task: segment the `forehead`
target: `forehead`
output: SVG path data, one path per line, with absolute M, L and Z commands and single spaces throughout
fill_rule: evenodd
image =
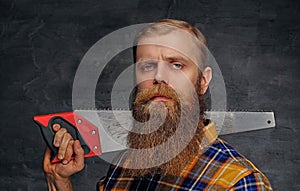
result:
M 142 36 L 139 40 L 137 44 L 138 45 L 137 50 L 137 56 L 150 56 L 150 54 L 159 53 L 154 50 L 160 50 L 162 54 L 167 54 L 170 56 L 175 56 L 174 54 L 180 55 L 190 60 L 194 63 L 200 63 L 201 53 L 197 39 L 189 33 L 183 30 L 179 29 L 178 30 L 174 30 L 166 34 L 154 34 Z
M 136 55 L 137 61 L 148 60 L 146 59 L 157 60 L 169 60 L 167 59 L 180 60 L 189 62 L 193 62 L 190 58 L 178 51 L 168 47 L 157 45 L 149 44 L 145 44 L 143 45 L 139 45 L 137 49 L 137 53 Z

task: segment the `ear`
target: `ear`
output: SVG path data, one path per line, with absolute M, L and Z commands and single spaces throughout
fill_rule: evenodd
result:
M 207 90 L 210 82 L 212 78 L 212 69 L 210 67 L 206 67 L 203 71 L 202 73 L 201 86 L 201 94 L 203 95 Z

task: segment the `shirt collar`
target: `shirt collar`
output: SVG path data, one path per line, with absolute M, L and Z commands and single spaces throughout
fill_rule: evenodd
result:
M 200 142 L 199 146 L 201 150 L 205 149 L 214 142 L 217 138 L 218 137 L 215 125 L 215 123 L 210 120 L 208 120 L 208 124 L 204 126 L 203 131 L 203 138 L 201 140 L 201 144 Z

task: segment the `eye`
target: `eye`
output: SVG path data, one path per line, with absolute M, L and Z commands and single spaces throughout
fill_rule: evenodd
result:
M 142 64 L 141 62 L 140 69 L 141 71 L 146 72 L 153 70 L 156 66 L 156 63 L 154 62 L 143 62 Z
M 147 64 L 143 66 L 142 69 L 144 71 L 149 71 L 153 69 L 154 68 L 153 64 Z
M 179 70 L 183 68 L 183 65 L 181 63 L 175 62 L 173 63 L 171 63 L 173 68 L 177 70 Z

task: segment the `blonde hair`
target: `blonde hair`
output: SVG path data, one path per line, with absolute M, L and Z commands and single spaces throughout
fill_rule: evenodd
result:
M 180 29 L 186 31 L 198 40 L 199 40 L 200 44 L 199 48 L 202 54 L 201 59 L 201 63 L 202 64 L 198 63 L 201 68 L 206 64 L 207 43 L 205 38 L 201 31 L 187 22 L 179 20 L 171 19 L 165 19 L 152 23 L 143 29 L 138 35 L 135 40 L 135 45 L 139 44 L 138 43 L 143 37 L 157 35 L 163 35 L 167 34 L 176 29 Z M 134 47 L 134 53 L 133 51 L 134 57 L 135 60 L 136 58 L 136 47 Z M 162 27 L 162 26 L 166 26 L 167 27 Z
M 172 26 L 186 31 L 193 35 L 194 36 L 202 43 L 206 46 L 207 46 L 207 43 L 205 38 L 201 31 L 197 28 L 193 26 L 187 22 L 179 20 L 171 19 L 165 19 L 158 21 L 152 24 L 153 26 L 164 25 Z
M 199 68 L 198 69 L 199 74 L 198 79 L 198 84 L 201 84 L 201 79 L 202 73 L 201 69 L 205 68 L 206 63 L 207 53 L 207 44 L 206 40 L 204 36 L 198 28 L 194 27 L 188 23 L 184 21 L 171 19 L 164 19 L 153 23 L 142 29 L 142 31 L 136 36 L 133 48 L 133 54 L 134 64 L 136 61 L 136 51 L 138 43 L 143 37 L 151 35 L 163 35 L 168 33 L 175 29 L 181 29 L 188 32 L 189 33 L 198 40 L 199 40 L 201 44 L 199 48 L 202 54 L 200 63 L 198 63 Z M 131 93 L 129 103 L 130 101 L 130 109 L 132 109 L 133 108 L 133 104 L 138 90 L 136 85 L 134 89 Z M 203 103 L 202 101 L 201 108 L 201 110 L 202 114 L 205 109 L 204 101 Z M 168 27 L 160 27 L 162 26 L 170 26 Z M 161 29 L 166 29 L 164 30 Z M 134 74 L 135 76 L 135 71 Z

